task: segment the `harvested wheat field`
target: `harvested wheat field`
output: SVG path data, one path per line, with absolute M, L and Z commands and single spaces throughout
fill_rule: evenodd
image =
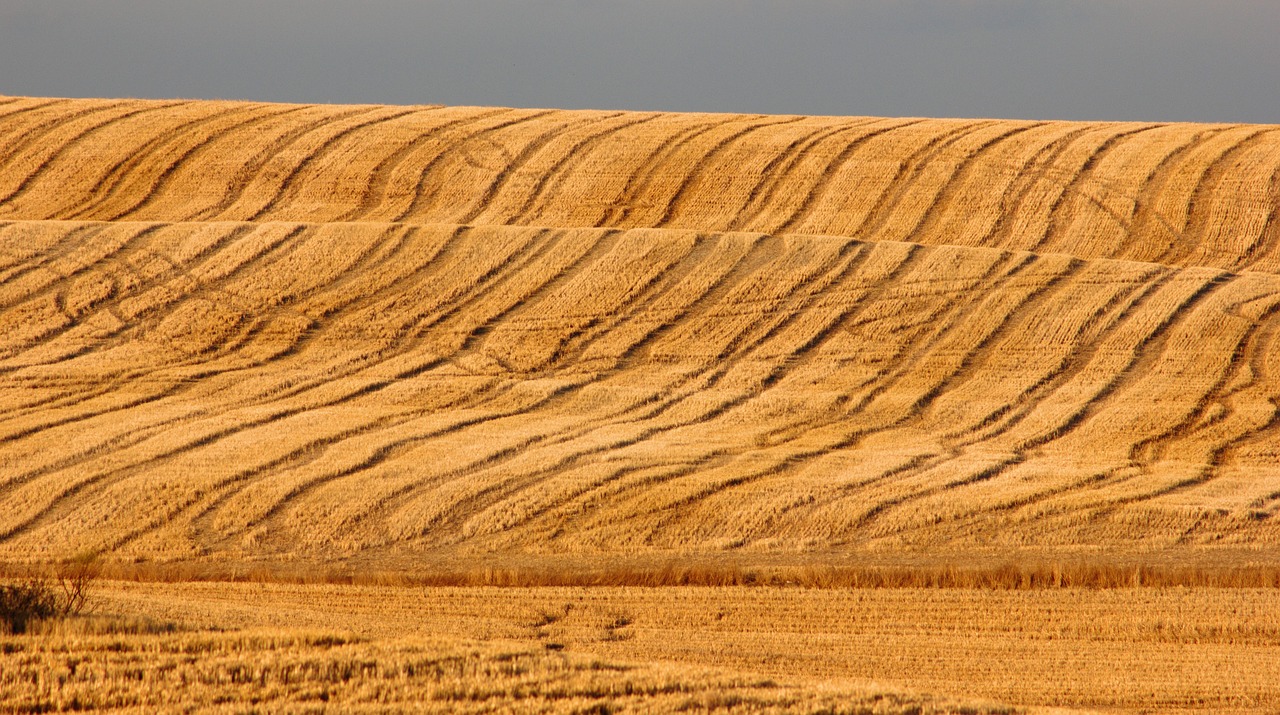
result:
M 165 618 L 180 631 L 111 636 L 74 630 L 8 637 L 2 661 L 28 685 L 0 707 L 163 707 L 169 680 L 85 700 L 133 657 L 96 655 L 118 636 L 128 652 L 177 664 L 194 637 L 219 665 L 185 675 L 206 705 L 260 696 L 222 685 L 231 669 L 263 664 L 262 697 L 280 707 L 331 692 L 334 708 L 380 708 L 424 697 L 436 708 L 566 710 L 597 705 L 630 709 L 708 708 L 791 709 L 1050 707 L 1197 710 L 1280 708 L 1280 630 L 1280 189 L 1280 126 L 907 119 L 0 97 L 0 562 L 13 577 L 92 551 L 115 584 L 102 586 L 103 608 L 124 618 Z M 174 607 L 184 593 L 243 600 L 244 579 L 308 589 L 308 599 L 340 608 L 348 588 L 382 589 L 392 601 L 446 586 L 426 623 L 450 624 L 448 641 L 401 613 L 392 632 L 295 619 L 285 597 L 262 597 L 263 617 L 242 627 L 329 629 L 210 635 L 200 607 Z M 557 587 L 666 619 L 644 638 L 567 638 L 563 654 L 520 628 L 477 627 L 476 598 L 516 623 L 522 604 L 567 598 Z M 744 629 L 676 616 L 685 598 L 755 613 Z M 514 680 L 454 703 L 459 681 L 500 670 Z M 52 690 L 43 675 L 83 656 L 97 669 Z M 332 674 L 358 660 L 381 669 L 334 687 Z M 1144 626 L 1094 627 L 1097 614 L 1142 614 Z M 823 615 L 867 608 L 878 620 L 849 623 Z
M 479 644 L 438 637 L 370 640 L 323 632 L 253 629 L 234 633 L 101 634 L 51 631 L 29 641 L 1 641 L 0 708 L 13 712 L 96 710 L 119 712 L 350 712 L 525 713 L 676 712 L 707 713 L 842 712 L 875 714 L 1010 713 L 1010 709 L 979 702 L 959 702 L 842 684 L 808 686 L 716 669 L 661 664 L 633 665 L 520 644 Z

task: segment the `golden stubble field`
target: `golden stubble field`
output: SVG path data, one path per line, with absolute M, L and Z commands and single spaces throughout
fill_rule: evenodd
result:
M 173 621 L 176 633 L 101 634 L 85 624 L 5 639 L 4 672 L 34 688 L 3 707 L 68 706 L 149 658 L 170 659 L 152 692 L 199 681 L 205 705 L 235 701 L 233 669 L 269 660 L 270 702 L 306 708 L 354 658 L 387 665 L 332 691 L 334 708 L 376 708 L 413 699 L 417 659 L 474 657 L 474 665 L 439 667 L 433 694 L 522 662 L 474 708 L 587 708 L 621 692 L 618 708 L 669 710 L 685 704 L 666 685 L 685 662 L 712 669 L 687 680 L 691 699 L 743 690 L 741 708 L 820 709 L 834 699 L 897 693 L 867 708 L 967 707 L 911 691 L 1029 706 L 1216 709 L 1277 708 L 1273 625 L 1280 575 L 1280 136 L 1274 126 L 901 119 L 0 97 L 0 561 L 14 578 L 85 552 L 98 552 L 110 581 L 101 607 L 121 618 Z M 395 614 L 393 630 L 295 619 L 291 598 L 342 610 L 352 588 L 401 604 L 446 585 L 416 617 Z M 261 597 L 256 620 L 185 603 L 183 593 L 214 603 Z M 607 600 L 614 616 L 565 614 L 529 631 L 575 598 Z M 156 707 L 124 686 L 91 707 Z M 206 632 L 225 618 L 258 634 Z M 99 663 L 82 678 L 66 659 Z M 191 671 L 212 658 L 232 670 Z

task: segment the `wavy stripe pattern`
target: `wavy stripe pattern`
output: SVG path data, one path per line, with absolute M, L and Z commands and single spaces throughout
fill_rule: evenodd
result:
M 1280 133 L 1267 126 L 928 120 L 508 110 L 477 108 L 267 105 L 244 103 L 75 100 L 25 101 L 22 109 L 0 114 L 0 220 L 291 221 L 383 221 L 572 227 L 668 227 L 704 231 L 792 232 L 923 243 L 1070 253 L 1082 258 L 1115 258 L 1230 269 L 1280 271 L 1271 180 L 1280 170 Z
M 209 102 L 16 100 L 0 116 L 0 560 L 46 558 L 97 547 L 136 558 L 337 558 L 359 554 L 511 552 L 595 553 L 976 548 L 1159 547 L 1277 543 L 1280 511 L 1280 325 L 1280 136 L 1272 127 L 657 114 L 427 107 L 339 107 Z
M 2 399 L 0 548 L 10 556 L 83 543 L 146 554 L 418 548 L 676 549 L 772 544 L 862 545 L 1036 538 L 1050 545 L 1095 539 L 1178 540 L 1210 514 L 1220 522 L 1210 533 L 1249 542 L 1275 538 L 1268 516 L 1275 486 L 1248 476 L 1275 463 L 1259 446 L 1274 444 L 1280 379 L 1273 363 L 1280 277 L 1046 254 L 823 237 L 637 229 L 542 229 L 381 224 L 20 222 L 3 228 L 3 245 L 38 245 L 44 264 L 3 284 Z

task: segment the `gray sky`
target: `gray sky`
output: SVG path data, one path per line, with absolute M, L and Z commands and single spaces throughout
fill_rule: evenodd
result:
M 1280 122 L 1280 0 L 339 0 L 0 0 L 0 95 L 186 97 L 318 102 L 423 103 L 856 115 Z

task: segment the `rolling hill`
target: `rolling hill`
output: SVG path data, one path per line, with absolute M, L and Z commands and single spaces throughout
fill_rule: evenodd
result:
M 574 556 L 588 559 L 813 555 L 1127 552 L 1271 548 L 1280 541 L 1280 215 L 1280 132 L 1272 126 L 896 119 L 168 101 L 0 98 L 0 560 L 32 562 L 99 548 L 122 560 L 311 562 L 352 558 L 410 569 L 432 558 Z

